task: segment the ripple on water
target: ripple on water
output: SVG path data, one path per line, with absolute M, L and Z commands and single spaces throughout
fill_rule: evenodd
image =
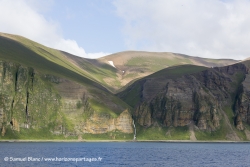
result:
M 249 166 L 250 162 L 250 145 L 247 143 L 168 143 L 146 142 L 131 142 L 107 143 L 87 142 L 85 143 L 0 143 L 1 152 L 0 153 L 0 166 L 142 166 L 146 167 L 163 166 L 227 166 Z M 96 158 L 101 157 L 103 161 L 97 162 L 35 162 L 5 162 L 4 157 L 41 157 L 56 158 L 54 157 L 63 158 L 63 157 L 70 158 Z

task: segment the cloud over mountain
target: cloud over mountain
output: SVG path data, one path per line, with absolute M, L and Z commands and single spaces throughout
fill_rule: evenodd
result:
M 69 39 L 65 39 L 62 34 L 62 30 L 59 23 L 53 20 L 46 19 L 40 12 L 40 10 L 46 10 L 54 1 L 49 1 L 43 2 L 45 1 L 19 0 L 0 0 L 0 31 L 2 32 L 20 35 L 31 39 L 44 45 L 61 50 L 65 51 L 78 56 L 91 58 L 96 58 L 91 56 L 91 54 L 87 54 L 83 48 L 79 46 L 75 40 Z M 107 54 L 103 53 L 100 55 L 103 56 Z
M 159 0 L 152 1 L 148 0 L 137 0 L 139 1 L 128 0 L 124 1 L 120 0 L 115 0 L 116 12 L 125 22 L 124 28 L 123 30 L 127 47 L 130 49 L 157 51 L 166 51 L 182 53 L 197 56 L 216 58 L 227 58 L 242 59 L 248 57 L 250 54 L 250 49 L 249 45 L 250 41 L 250 29 L 248 28 L 250 25 L 250 1 L 246 0 L 230 0 L 226 1 L 222 0 L 212 0 L 208 1 L 192 0 L 175 0 L 171 1 Z

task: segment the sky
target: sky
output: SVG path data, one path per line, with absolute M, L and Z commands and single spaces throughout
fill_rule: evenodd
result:
M 192 56 L 211 58 L 227 58 L 240 60 L 250 57 L 250 0 L 153 0 L 76 0 L 72 1 L 66 0 L 0 0 L 0 32 L 21 35 L 49 47 L 65 51 L 78 56 L 88 58 L 98 58 L 110 54 L 128 50 L 148 51 L 157 52 L 171 52 L 184 54 Z

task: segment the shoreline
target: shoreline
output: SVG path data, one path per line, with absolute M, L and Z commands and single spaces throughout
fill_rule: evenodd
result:
M 104 143 L 107 142 L 149 142 L 166 143 L 250 143 L 250 141 L 236 141 L 212 140 L 211 141 L 207 140 L 198 140 L 194 141 L 188 140 L 135 140 L 137 141 L 131 140 L 0 140 L 0 143 L 32 143 L 53 142 L 58 143 L 62 142 L 75 143 L 82 143 L 87 142 L 85 143 L 96 142 Z

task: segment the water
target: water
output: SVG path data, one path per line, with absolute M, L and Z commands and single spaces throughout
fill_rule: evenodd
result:
M 147 167 L 174 166 L 198 166 L 196 167 L 205 166 L 228 166 L 226 167 L 235 166 L 250 166 L 250 144 L 246 143 L 172 143 L 150 142 L 114 142 L 104 143 L 94 142 L 72 143 L 54 143 L 0 143 L 0 166 L 55 166 L 105 166 L 109 167 L 116 166 L 143 166 Z M 46 161 L 46 158 L 54 158 L 54 162 L 50 162 Z M 73 158 L 77 158 L 82 161 L 75 162 Z M 88 162 L 89 158 L 96 161 Z
M 136 129 L 135 124 L 133 119 L 133 121 L 134 133 L 133 141 L 134 140 L 135 142 L 136 138 Z

